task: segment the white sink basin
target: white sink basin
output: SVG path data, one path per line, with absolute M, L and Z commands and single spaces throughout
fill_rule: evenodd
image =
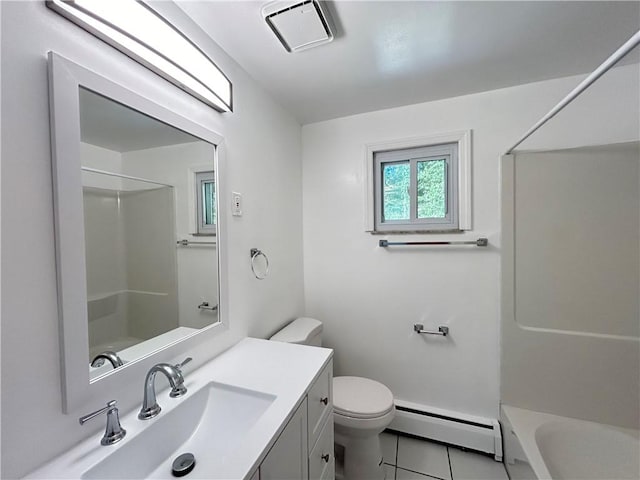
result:
M 156 417 L 148 421 L 150 425 L 133 438 L 125 438 L 118 449 L 85 472 L 81 478 L 92 479 L 172 478 L 172 464 L 175 458 L 184 453 L 192 453 L 195 457 L 195 468 L 185 478 L 212 478 L 230 453 L 240 448 L 249 431 L 276 398 L 277 396 L 212 382 L 207 384 L 181 403 L 179 407 L 167 412 L 163 411 Z

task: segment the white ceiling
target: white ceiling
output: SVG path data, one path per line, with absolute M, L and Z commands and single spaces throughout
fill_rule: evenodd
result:
M 265 2 L 247 1 L 189 1 L 179 2 L 180 7 L 191 17 L 254 78 L 303 124 L 369 111 L 472 93 L 591 71 L 640 28 L 640 2 L 514 2 L 344 1 L 326 2 L 337 28 L 337 37 L 332 43 L 298 53 L 287 53 L 262 19 L 260 11 Z
M 81 87 L 79 94 L 80 108 L 81 141 L 93 145 L 119 152 L 125 152 L 200 141 L 200 139 L 130 108 Z

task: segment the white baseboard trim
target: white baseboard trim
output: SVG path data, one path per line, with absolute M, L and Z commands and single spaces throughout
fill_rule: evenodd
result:
M 395 400 L 396 408 L 395 416 L 388 428 L 400 432 L 492 454 L 496 461 L 502 461 L 502 441 L 500 425 L 497 419 L 472 416 L 400 400 Z

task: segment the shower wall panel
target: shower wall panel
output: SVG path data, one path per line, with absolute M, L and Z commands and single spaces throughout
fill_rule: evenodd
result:
M 611 424 L 637 428 L 640 423 L 640 342 L 640 311 L 638 299 L 640 288 L 640 242 L 639 151 L 638 142 L 543 152 L 518 153 L 503 160 L 503 222 L 504 250 L 503 260 L 502 365 L 502 401 L 507 404 L 535 410 Z
M 126 237 L 127 281 L 129 292 L 128 314 L 130 332 L 132 336 L 143 339 L 149 339 L 178 327 L 177 276 L 173 188 L 159 188 L 149 190 L 121 193 L 121 209 Z

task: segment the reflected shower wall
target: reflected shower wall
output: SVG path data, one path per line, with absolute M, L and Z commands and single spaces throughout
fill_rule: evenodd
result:
M 636 64 L 614 68 L 561 112 L 502 162 L 503 205 L 502 352 L 502 403 L 527 409 L 632 428 L 640 427 L 640 145 L 639 141 L 640 93 L 639 70 Z
M 177 275 L 175 244 L 174 195 L 173 188 L 137 180 L 132 180 L 84 171 L 83 176 L 83 190 L 85 230 L 90 357 L 104 350 L 118 351 L 171 330 L 178 326 Z

